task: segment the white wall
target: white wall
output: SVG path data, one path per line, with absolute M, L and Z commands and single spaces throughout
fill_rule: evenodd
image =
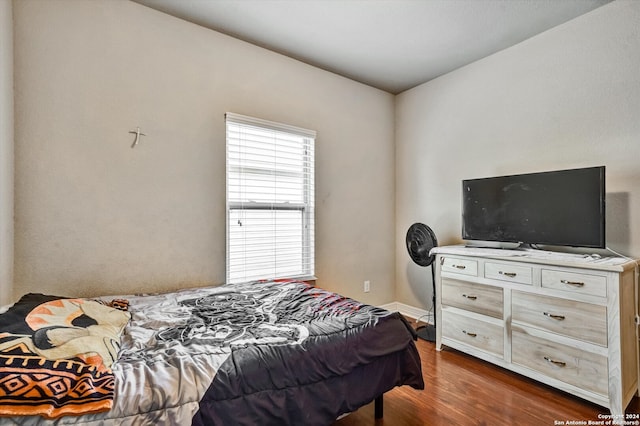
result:
M 421 221 L 433 227 L 441 245 L 460 243 L 461 215 L 461 179 L 589 166 L 605 165 L 607 169 L 607 244 L 613 249 L 629 256 L 640 257 L 640 168 L 637 163 L 640 156 L 640 1 L 619 0 L 503 51 L 396 96 L 396 300 L 418 307 L 429 307 L 432 303 L 430 270 L 413 265 L 408 256 L 402 237 L 412 222 Z
M 394 96 L 130 2 L 103 0 L 84 2 L 61 0 L 50 2 L 24 0 L 15 3 L 16 157 L 15 298 L 28 291 L 80 296 L 162 290 L 224 282 L 225 266 L 225 141 L 224 112 L 229 111 L 316 130 L 316 273 L 319 285 L 371 303 L 387 303 L 394 298 Z M 147 135 L 134 150 L 129 132 L 138 125 Z M 372 280 L 372 293 L 362 293 L 362 281 Z
M 460 181 L 465 178 L 603 164 L 607 166 L 609 247 L 640 258 L 640 230 L 637 225 L 640 173 L 637 164 L 640 130 L 639 2 L 619 0 L 525 42 L 397 96 L 379 91 L 130 2 L 59 0 L 55 2 L 15 1 L 15 237 L 14 298 L 28 291 L 85 295 L 164 290 L 224 281 L 224 112 L 230 111 L 318 130 L 316 169 L 316 260 L 319 285 L 377 305 L 395 300 L 418 307 L 430 306 L 430 272 L 409 262 L 403 239 L 409 224 L 421 220 L 435 229 L 441 244 L 460 243 Z M 11 149 L 9 93 L 4 82 L 1 120 L 2 149 Z M 4 186 L 0 225 L 8 233 L 11 229 L 9 187 Z M 1 272 L 11 270 L 10 238 L 3 238 L 0 250 Z M 2 39 L 7 41 L 11 2 L 0 3 Z M 128 131 L 139 125 L 149 136 L 133 151 Z M 11 162 L 2 154 L 2 172 L 5 186 L 11 177 Z M 362 280 L 372 280 L 372 293 L 362 293 Z M 2 75 L 7 79 L 8 57 L 3 48 Z
M 13 27 L 12 0 L 0 0 L 0 305 L 10 303 L 12 295 L 13 271 L 13 215 L 14 211 L 13 194 L 14 190 L 13 186 L 14 170 L 13 162 L 14 156 L 14 117 L 13 94 Z

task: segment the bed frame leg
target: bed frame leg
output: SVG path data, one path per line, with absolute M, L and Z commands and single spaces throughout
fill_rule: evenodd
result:
M 383 417 L 383 395 L 380 395 L 375 399 L 374 406 L 375 419 L 382 419 Z

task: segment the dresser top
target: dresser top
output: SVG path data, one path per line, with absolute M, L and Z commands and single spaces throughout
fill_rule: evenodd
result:
M 503 260 L 517 261 L 562 266 L 568 266 L 584 268 L 617 272 L 622 272 L 629 269 L 633 269 L 636 265 L 636 261 L 631 259 L 620 257 L 613 257 L 557 252 L 527 248 L 520 249 L 504 249 L 477 247 L 470 247 L 461 245 L 436 247 L 431 250 L 431 254 L 443 254 L 489 258 Z

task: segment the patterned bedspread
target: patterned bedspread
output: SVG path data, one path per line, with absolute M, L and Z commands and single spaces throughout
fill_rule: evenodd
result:
M 111 408 L 114 395 L 114 376 L 110 368 L 117 356 L 121 332 L 129 320 L 129 313 L 95 301 L 82 299 L 66 299 L 38 294 L 28 294 L 23 297 L 10 309 L 0 316 L 0 415 L 39 415 L 47 418 L 105 411 Z
M 111 368 L 115 377 L 115 397 L 110 411 L 46 420 L 39 416 L 11 417 L 2 420 L 21 425 L 48 424 L 119 425 L 328 425 L 341 414 L 353 411 L 396 386 L 406 384 L 416 388 L 424 388 L 418 353 L 414 344 L 412 331 L 399 314 L 374 307 L 298 282 L 288 281 L 268 281 L 181 291 L 164 295 L 129 296 L 131 320 L 122 336 L 118 359 Z

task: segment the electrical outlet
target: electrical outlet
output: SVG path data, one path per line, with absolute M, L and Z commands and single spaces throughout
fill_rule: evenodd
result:
M 368 280 L 364 281 L 364 292 L 370 292 L 370 282 L 371 281 Z

